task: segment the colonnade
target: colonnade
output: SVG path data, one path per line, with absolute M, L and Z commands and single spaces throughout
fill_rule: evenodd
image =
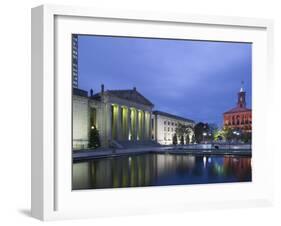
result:
M 123 106 L 115 104 L 109 104 L 106 108 L 107 114 L 107 135 L 109 140 L 124 140 L 122 141 L 131 140 L 151 140 L 151 125 L 152 111 L 146 111 L 142 109 L 138 109 L 134 107 Z

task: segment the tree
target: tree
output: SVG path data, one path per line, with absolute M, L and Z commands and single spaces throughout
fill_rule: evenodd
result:
M 222 131 L 224 139 L 227 141 L 230 141 L 234 138 L 233 129 L 232 129 L 228 127 L 224 127 Z
M 189 144 L 190 142 L 190 135 L 188 133 L 186 136 L 186 144 Z
M 215 139 L 215 135 L 219 129 L 217 125 L 215 123 L 211 123 L 207 125 L 209 126 L 208 136 L 210 140 L 214 140 Z
M 183 144 L 184 146 L 184 136 L 182 134 L 180 142 L 182 146 Z
M 173 138 L 173 144 L 176 145 L 177 145 L 178 141 L 177 143 L 177 137 L 176 133 L 174 133 Z
M 89 136 L 89 142 L 88 146 L 89 148 L 93 148 L 95 149 L 101 146 L 100 141 L 99 135 L 99 131 L 97 130 L 96 126 L 92 126 L 90 129 Z
M 201 143 L 202 142 L 204 137 L 203 138 L 203 133 L 208 133 L 210 128 L 209 129 L 209 125 L 206 123 L 200 122 L 196 124 L 194 128 L 195 139 L 197 143 Z
M 189 135 L 193 133 L 193 127 L 189 125 L 186 125 L 179 123 L 176 129 L 175 128 L 176 134 L 179 138 L 180 137 L 181 140 L 180 141 L 181 144 L 184 144 L 184 137 L 189 137 Z M 188 142 L 189 144 L 189 141 Z
M 209 128 L 209 132 L 211 132 L 211 133 L 219 129 L 217 125 L 218 124 L 213 123 L 209 123 L 211 124 L 208 124 Z
M 193 137 L 194 133 L 194 128 L 190 126 L 189 125 L 186 129 L 185 133 L 186 139 L 186 144 L 189 144 L 190 142 L 190 136 L 192 135 Z
M 238 139 L 238 137 L 237 133 L 234 132 L 238 132 L 242 135 L 240 135 L 242 140 L 243 140 L 243 133 L 240 131 L 238 131 L 234 129 L 228 127 L 224 127 L 224 128 L 220 130 L 216 130 L 214 133 L 214 139 L 215 141 L 224 140 L 229 142 L 230 141 L 236 139 Z M 247 140 L 246 136 L 245 135 L 245 140 Z
M 185 134 L 186 127 L 184 127 L 186 126 L 180 123 L 179 122 L 175 130 L 175 131 L 178 137 L 179 136 L 180 137 Z
M 191 143 L 195 143 L 196 142 L 194 133 L 191 138 Z
M 243 134 L 242 132 L 241 139 L 244 143 L 250 143 L 252 138 L 252 136 L 251 132 L 244 132 Z
M 213 139 L 216 141 L 220 141 L 224 139 L 224 135 L 223 130 L 217 130 L 213 132 Z

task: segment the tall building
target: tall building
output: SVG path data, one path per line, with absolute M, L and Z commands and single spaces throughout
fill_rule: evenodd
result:
M 224 126 L 229 128 L 241 130 L 244 132 L 251 132 L 252 130 L 252 110 L 246 107 L 246 93 L 244 90 L 243 85 L 243 81 L 239 92 L 238 93 L 237 98 L 237 102 L 236 107 L 233 108 L 223 113 Z
M 78 35 L 76 34 L 72 34 L 72 84 L 73 88 L 78 88 Z

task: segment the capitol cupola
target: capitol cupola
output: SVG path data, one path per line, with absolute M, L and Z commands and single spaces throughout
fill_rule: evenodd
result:
M 241 108 L 245 108 L 246 106 L 246 99 L 245 101 L 246 91 L 245 93 L 244 89 L 243 85 L 244 87 L 244 82 L 242 81 L 241 87 L 239 92 L 238 93 L 238 98 L 237 107 Z

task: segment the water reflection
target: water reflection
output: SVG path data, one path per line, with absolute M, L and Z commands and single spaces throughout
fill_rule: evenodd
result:
M 218 183 L 225 182 L 234 182 L 251 181 L 251 157 L 215 156 L 202 156 L 167 154 L 143 154 L 145 155 L 128 156 L 90 160 L 85 162 L 78 162 L 73 164 L 73 189 L 106 188 L 149 186 L 172 185 L 187 184 Z

